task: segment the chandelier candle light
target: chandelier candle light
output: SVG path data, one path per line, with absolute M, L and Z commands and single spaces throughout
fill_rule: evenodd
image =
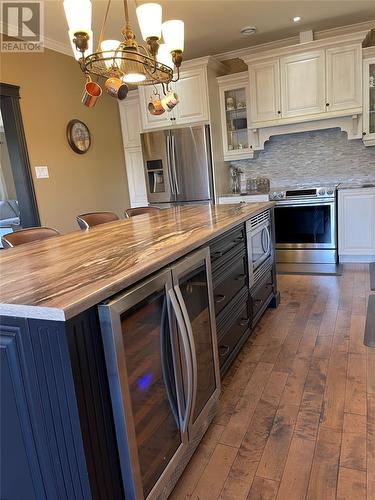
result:
M 164 94 L 168 95 L 170 82 L 178 80 L 184 46 L 184 22 L 179 20 L 170 20 L 162 23 L 162 7 L 156 3 L 144 3 L 137 7 L 136 12 L 142 36 L 147 45 L 145 46 L 138 44 L 129 21 L 128 0 L 124 0 L 125 24 L 121 32 L 123 40 L 104 40 L 103 36 L 112 0 L 108 0 L 104 18 L 102 24 L 96 51 L 93 50 L 92 13 L 92 7 L 91 0 L 64 0 L 65 13 L 69 28 L 68 32 L 74 55 L 86 77 L 85 91 L 82 100 L 87 107 L 93 107 L 101 94 L 100 79 L 104 80 L 104 88 L 108 94 L 121 100 L 125 98 L 128 92 L 128 84 L 135 85 L 149 85 L 162 84 Z M 179 100 L 174 92 L 174 101 Z M 174 78 L 174 66 L 177 70 Z M 160 43 L 163 35 L 164 43 Z

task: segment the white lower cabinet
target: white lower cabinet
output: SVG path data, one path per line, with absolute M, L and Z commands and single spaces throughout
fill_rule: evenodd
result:
M 142 151 L 140 147 L 132 148 L 125 149 L 125 159 L 128 182 L 128 184 L 131 207 L 147 206 L 148 204 L 147 194 L 143 162 Z
M 375 259 L 375 188 L 361 188 L 357 189 L 347 189 L 339 190 L 338 199 L 338 224 L 339 256 L 341 261 L 353 262 L 358 261 L 370 261 Z

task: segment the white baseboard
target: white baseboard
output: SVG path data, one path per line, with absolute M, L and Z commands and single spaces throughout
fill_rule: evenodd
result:
M 366 263 L 375 262 L 375 255 L 339 255 L 339 262 L 342 263 Z

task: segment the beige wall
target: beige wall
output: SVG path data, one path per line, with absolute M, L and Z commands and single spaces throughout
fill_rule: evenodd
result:
M 114 211 L 122 218 L 124 209 L 130 206 L 123 152 L 120 122 L 117 101 L 104 93 L 94 109 L 89 109 L 81 104 L 82 89 L 85 81 L 76 61 L 71 57 L 46 49 L 42 54 L 1 54 L 1 81 L 20 86 L 21 108 L 38 206 L 42 224 L 54 227 L 65 232 L 77 229 L 75 218 L 77 214 L 92 211 L 105 210 Z M 79 119 L 86 123 L 91 131 L 92 143 L 90 150 L 84 155 L 75 154 L 68 144 L 66 137 L 66 126 L 71 119 Z M 36 179 L 34 166 L 48 165 L 50 179 Z

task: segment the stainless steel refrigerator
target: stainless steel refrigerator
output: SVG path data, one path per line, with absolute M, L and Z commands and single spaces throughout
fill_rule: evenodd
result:
M 148 196 L 148 200 L 151 205 L 158 205 L 211 202 L 214 198 L 213 188 L 210 131 L 208 124 L 188 127 L 157 131 L 141 134 L 143 159 L 144 163 Z

